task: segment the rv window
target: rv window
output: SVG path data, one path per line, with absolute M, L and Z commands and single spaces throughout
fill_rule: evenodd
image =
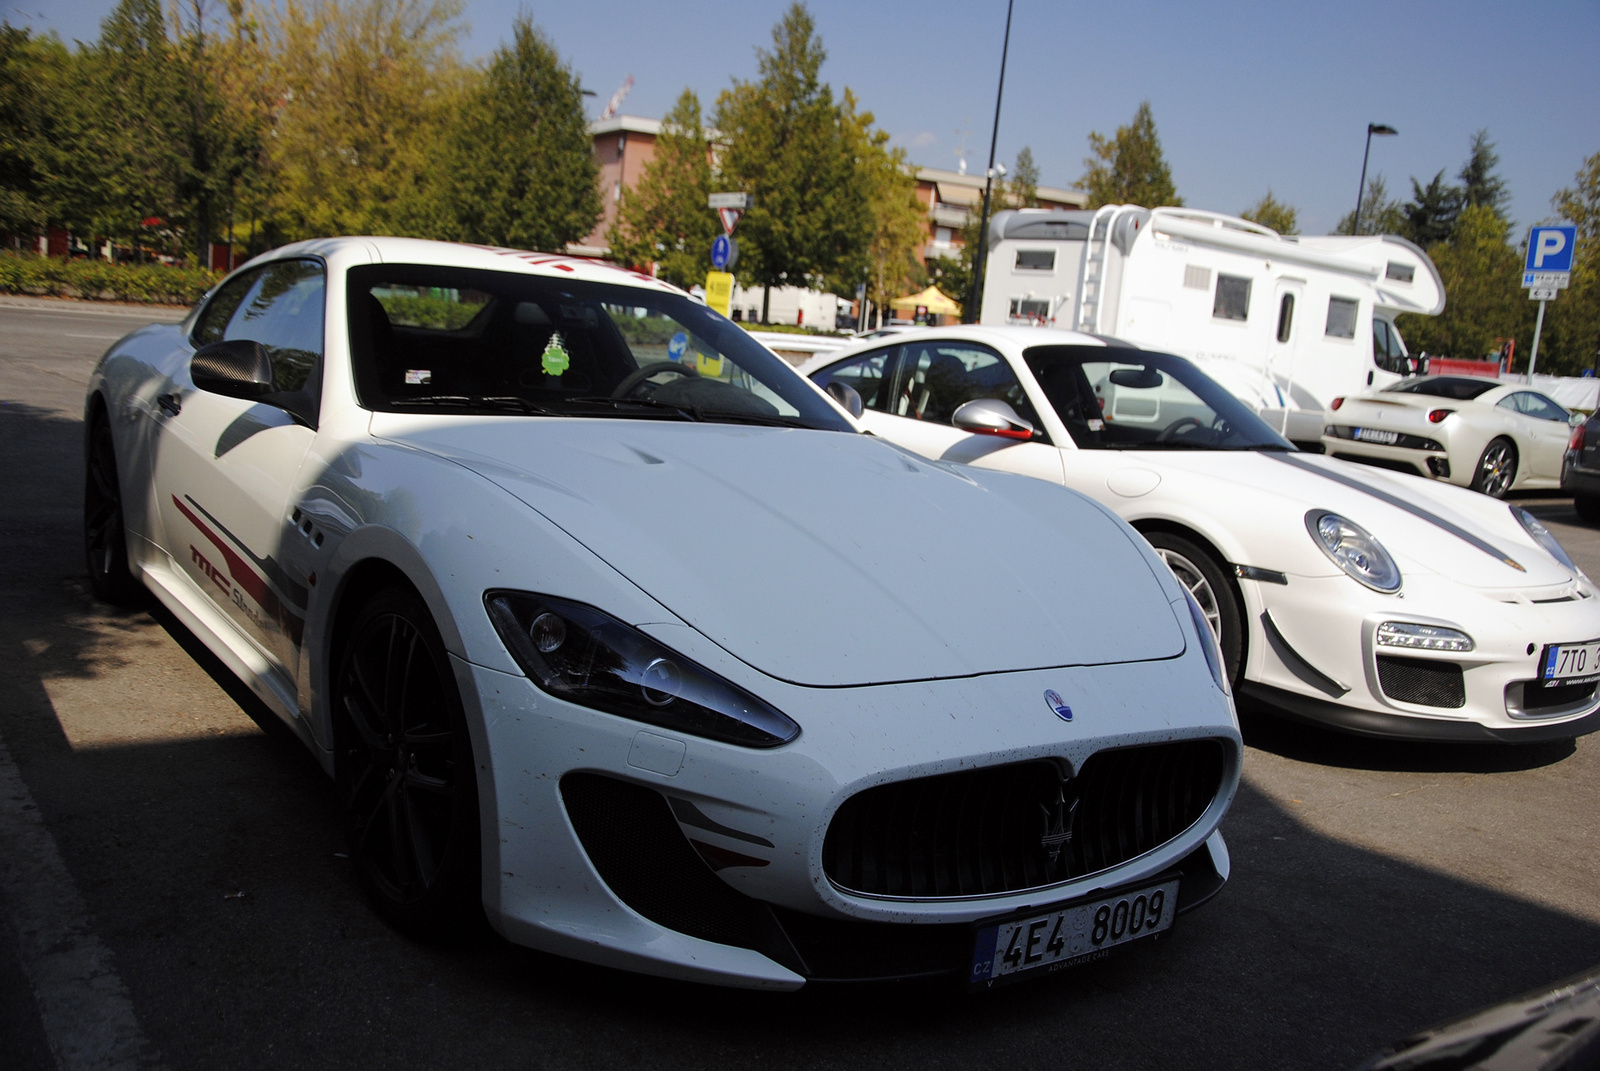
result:
M 1211 285 L 1211 269 L 1192 265 L 1186 265 L 1183 284 L 1185 288 L 1201 290 L 1209 290 Z
M 1050 319 L 1050 301 L 1041 299 L 1012 298 L 1010 302 L 1008 323 L 1014 324 L 1041 325 Z
M 1251 279 L 1232 276 L 1218 273 L 1213 312 L 1214 318 L 1218 318 L 1243 321 L 1247 320 L 1251 285 Z
M 1286 293 L 1281 296 L 1279 316 L 1276 335 L 1277 342 L 1287 343 L 1291 335 L 1295 299 L 1293 293 Z
M 1396 262 L 1387 262 L 1386 278 L 1405 283 L 1411 283 L 1414 279 L 1414 266 Z
M 1330 299 L 1325 331 L 1326 336 L 1349 339 L 1353 339 L 1355 335 L 1359 302 L 1354 299 L 1332 297 Z
M 1016 256 L 1015 269 L 1019 271 L 1053 271 L 1055 264 L 1055 250 L 1018 250 Z

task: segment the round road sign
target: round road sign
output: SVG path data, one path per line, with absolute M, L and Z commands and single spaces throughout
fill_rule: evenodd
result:
M 711 252 L 711 261 L 714 268 L 720 271 L 728 269 L 736 262 L 738 254 L 737 242 L 730 235 L 724 234 L 716 237 L 713 242 Z

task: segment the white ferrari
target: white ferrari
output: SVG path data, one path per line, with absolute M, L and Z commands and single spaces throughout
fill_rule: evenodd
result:
M 1032 480 L 939 464 L 861 434 L 825 395 L 703 303 L 649 277 L 566 257 L 396 239 L 346 238 L 290 245 L 225 278 L 179 326 L 150 326 L 116 343 L 96 367 L 87 397 L 85 535 L 92 584 L 103 597 L 124 600 L 150 590 L 304 740 L 339 785 L 353 864 L 374 906 L 398 927 L 430 934 L 484 918 L 512 942 L 665 977 L 791 989 L 811 980 L 951 975 L 973 986 L 1044 974 L 1170 931 L 1176 916 L 1218 892 L 1230 869 L 1219 826 L 1239 780 L 1241 745 L 1225 675 L 1201 611 L 1131 528 L 1089 499 Z
M 957 327 L 902 334 L 815 359 L 801 369 L 855 413 L 864 429 L 932 458 L 1029 475 L 1079 490 L 1104 503 L 1142 532 L 1203 607 L 1238 690 L 1287 714 L 1369 735 L 1454 740 L 1539 740 L 1570 737 L 1600 729 L 1600 593 L 1543 526 L 1528 512 L 1462 489 L 1298 451 L 1188 361 L 1095 336 L 1033 328 Z M 1084 562 L 1029 555 L 1043 583 L 1059 572 L 1082 575 Z

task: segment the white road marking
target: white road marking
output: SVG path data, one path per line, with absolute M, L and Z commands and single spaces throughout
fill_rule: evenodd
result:
M 30 983 L 50 1047 L 60 1071 L 146 1071 L 159 1065 L 138 1023 L 128 994 L 113 965 L 111 952 L 91 929 L 86 906 L 5 745 L 0 738 L 0 860 L 0 903 L 17 935 L 22 968 Z

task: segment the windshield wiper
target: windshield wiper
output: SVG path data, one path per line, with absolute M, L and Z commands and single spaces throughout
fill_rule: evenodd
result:
M 674 414 L 688 421 L 699 422 L 701 418 L 694 409 L 652 399 L 628 398 L 614 398 L 607 396 L 583 396 L 563 399 L 564 404 L 589 405 L 607 407 L 615 411 L 622 411 L 629 407 L 642 408 L 668 414 Z
M 395 405 L 424 407 L 433 406 L 447 406 L 478 409 L 516 410 L 531 415 L 560 415 L 555 411 L 539 405 L 519 396 L 430 395 L 391 399 L 389 403 Z
M 814 426 L 798 417 L 785 416 L 778 414 L 768 414 L 737 410 L 716 410 L 694 407 L 694 413 L 701 420 L 712 422 L 721 422 L 783 427 L 814 429 Z

